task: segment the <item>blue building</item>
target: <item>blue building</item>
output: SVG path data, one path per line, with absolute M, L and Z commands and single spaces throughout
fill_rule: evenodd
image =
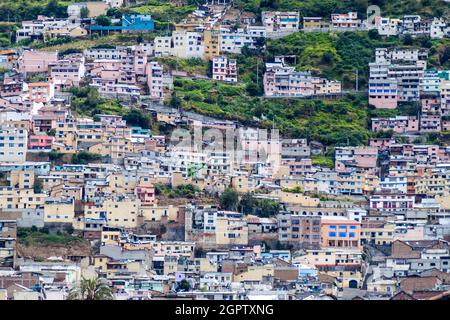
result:
M 125 33 L 142 32 L 149 32 L 154 31 L 154 22 L 151 15 L 127 14 L 122 16 L 121 22 L 121 26 L 105 26 L 93 25 L 90 27 L 91 33 L 92 31 L 121 32 Z

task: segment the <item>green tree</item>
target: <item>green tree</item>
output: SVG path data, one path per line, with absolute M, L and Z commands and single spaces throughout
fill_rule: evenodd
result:
M 178 284 L 178 291 L 189 291 L 191 287 L 189 283 L 186 279 L 181 280 Z
M 82 278 L 79 285 L 71 289 L 67 298 L 67 300 L 113 300 L 114 296 L 111 288 L 107 284 L 105 279 L 95 278 L 87 279 L 83 277 Z
M 115 8 L 109 8 L 107 11 L 106 15 L 111 18 L 115 18 L 116 19 L 121 18 L 122 14 L 123 13 L 119 10 L 121 9 Z
M 174 91 L 172 94 L 171 98 L 169 102 L 169 106 L 172 108 L 179 109 L 177 108 L 181 107 L 181 101 L 177 96 L 176 92 Z
M 42 179 L 36 178 L 33 185 L 34 193 L 42 193 L 43 189 L 43 186 Z
M 403 45 L 409 46 L 413 45 L 414 41 L 414 40 L 410 34 L 406 34 L 403 38 Z
M 220 199 L 220 205 L 222 209 L 227 210 L 233 211 L 237 209 L 239 198 L 237 191 L 231 188 L 228 188 L 221 194 Z
M 248 192 L 249 193 L 244 194 L 241 199 L 239 203 L 239 211 L 245 214 L 249 214 L 253 213 L 253 209 L 255 205 L 255 200 L 252 195 L 252 194 Z
M 80 11 L 80 18 L 85 19 L 83 18 L 88 18 L 89 14 L 89 9 L 86 7 L 82 7 Z
M 59 4 L 58 0 L 50 0 L 47 4 L 42 13 L 44 15 L 52 17 L 62 18 L 67 16 L 67 11 L 65 6 Z
M 450 45 L 447 45 L 442 51 L 442 52 L 439 57 L 440 64 L 443 65 L 448 61 L 450 60 Z
M 96 24 L 102 26 L 110 26 L 111 24 L 111 18 L 105 15 L 101 15 L 96 18 Z
M 94 161 L 97 161 L 102 158 L 101 157 L 100 155 L 91 153 L 84 151 L 82 151 L 78 153 L 72 155 L 72 164 L 87 164 Z
M 126 120 L 127 124 L 133 126 L 138 126 L 142 128 L 147 129 L 151 128 L 152 123 L 152 119 L 149 115 L 145 114 L 140 110 L 136 109 L 132 109 L 124 116 L 123 117 L 124 120 Z
M 262 94 L 262 90 L 261 89 L 256 83 L 252 82 L 251 83 L 247 83 L 246 88 L 247 93 L 251 96 L 258 96 Z

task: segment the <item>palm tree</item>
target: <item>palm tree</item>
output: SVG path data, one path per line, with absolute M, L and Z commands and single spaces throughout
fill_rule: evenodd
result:
M 67 298 L 67 300 L 113 300 L 114 296 L 112 290 L 103 279 L 97 278 L 86 279 L 83 276 L 79 284 L 79 285 L 71 289 Z

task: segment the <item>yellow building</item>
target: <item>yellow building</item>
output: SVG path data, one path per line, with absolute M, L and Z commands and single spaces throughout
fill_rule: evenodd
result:
M 368 174 L 360 173 L 356 173 L 349 175 L 339 175 L 336 180 L 337 184 L 338 191 L 343 194 L 368 194 L 374 191 L 379 185 L 379 180 L 377 176 Z
M 257 178 L 258 177 L 241 175 L 241 176 L 232 177 L 231 180 L 231 184 L 234 189 L 238 192 L 241 193 L 253 192 L 257 189 L 256 188 L 259 183 L 259 179 Z
M 72 122 L 61 122 L 56 125 L 55 141 L 53 148 L 57 151 L 63 153 L 75 153 L 77 150 L 77 131 L 76 124 Z
M 164 206 L 152 205 L 145 206 L 141 205 L 139 211 L 139 215 L 143 217 L 144 220 L 151 221 L 161 221 L 162 217 L 167 217 L 169 221 L 176 221 L 178 217 L 179 207 L 171 205 Z
M 9 177 L 10 181 L 10 185 L 20 189 L 26 189 L 33 188 L 35 179 L 33 171 L 27 171 L 13 170 L 15 171 L 11 171 Z
M 233 276 L 233 282 L 252 281 L 257 281 L 261 282 L 263 279 L 263 277 L 274 276 L 275 269 L 273 264 L 268 264 L 267 265 L 249 266 L 247 270 L 238 274 Z
M 352 270 L 333 270 L 327 271 L 321 270 L 321 272 L 328 275 L 336 278 L 337 282 L 337 286 L 339 289 L 348 288 L 361 288 L 363 278 L 361 270 L 356 268 L 352 268 Z
M 341 266 L 350 265 L 360 265 L 362 262 L 362 251 L 353 249 L 335 249 L 331 248 L 329 249 L 324 249 L 306 250 L 306 253 L 304 255 L 297 257 L 293 259 L 293 263 L 299 263 L 311 266 L 328 266 L 343 265 Z
M 216 217 L 216 244 L 220 246 L 221 245 L 248 245 L 248 227 L 245 220 L 237 218 L 225 217 Z
M 361 242 L 364 244 L 372 244 L 381 245 L 390 244 L 394 241 L 395 231 L 395 224 L 380 222 L 382 223 L 372 222 L 363 222 L 361 230 Z
M 47 200 L 44 205 L 44 223 L 68 223 L 72 224 L 74 220 L 75 214 L 74 201 L 70 199 L 71 200 L 59 199 L 54 200 Z
M 280 187 L 283 189 L 289 189 L 299 187 L 305 192 L 318 193 L 320 192 L 320 183 L 318 180 L 314 179 L 294 178 L 290 177 L 280 178 Z
M 320 203 L 320 199 L 307 196 L 301 193 L 297 193 L 291 192 L 281 191 L 280 194 L 280 202 L 285 203 L 291 204 L 295 204 L 307 207 L 317 207 Z
M 220 32 L 219 28 L 215 28 L 211 30 L 204 30 L 203 34 L 204 38 L 204 59 L 210 61 L 213 57 L 221 55 L 220 54 L 220 46 L 219 42 Z
M 415 194 L 424 194 L 430 196 L 435 196 L 444 197 L 449 194 L 450 186 L 450 181 L 448 178 L 448 173 L 444 171 L 438 171 L 419 177 L 415 179 Z
M 18 209 L 35 208 L 43 205 L 47 195 L 43 193 L 39 194 L 35 194 L 33 189 L 17 189 L 9 186 L 7 187 L 0 187 L 0 209 Z
M 140 202 L 138 199 L 125 198 L 120 201 L 116 199 L 109 199 L 105 200 L 103 204 L 104 210 L 106 214 L 106 219 L 109 226 L 113 227 L 136 228 L 138 225 L 138 217 Z
M 303 20 L 303 28 L 305 31 L 318 30 L 322 27 L 323 22 L 321 17 L 304 17 Z
M 120 230 L 116 230 L 109 228 L 105 229 L 105 227 L 103 231 L 102 229 L 101 238 L 102 245 L 118 245 L 120 240 L 121 232 Z

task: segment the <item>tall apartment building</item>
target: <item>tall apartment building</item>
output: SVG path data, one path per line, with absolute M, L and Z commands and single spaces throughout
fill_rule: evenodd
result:
M 450 113 L 450 80 L 443 80 L 441 84 L 440 97 L 441 95 L 441 111 L 442 115 L 449 115 Z
M 215 80 L 229 82 L 237 82 L 237 66 L 236 59 L 229 59 L 225 56 L 217 56 L 212 59 L 212 78 Z
M 391 109 L 396 108 L 399 101 L 418 101 L 420 97 L 420 86 L 427 64 L 427 60 L 428 54 L 426 50 L 417 49 L 385 48 L 377 48 L 375 54 L 376 58 L 375 62 L 369 64 L 370 69 L 369 82 L 369 104 L 373 105 L 377 108 L 387 108 Z
M 29 83 L 28 87 L 29 93 L 29 100 L 34 102 L 41 103 L 46 103 L 50 101 L 50 100 L 54 98 L 55 88 L 55 86 L 53 82 L 38 82 L 34 83 Z
M 149 91 L 150 98 L 160 99 L 164 99 L 163 80 L 163 68 L 157 61 L 152 61 L 147 64 L 147 83 Z
M 203 34 L 204 48 L 204 57 L 202 57 L 206 60 L 210 60 L 215 56 L 221 55 L 220 54 L 220 29 L 216 27 L 211 28 L 213 29 L 208 30 L 204 30 Z
M 27 130 L 22 129 L 18 129 L 7 127 L 0 127 L 0 163 L 4 162 L 13 163 L 24 163 L 26 160 L 27 145 L 28 139 L 28 134 Z
M 62 60 L 59 60 L 54 64 L 50 66 L 50 76 L 56 85 L 65 87 L 78 86 L 80 82 L 85 75 L 85 60 L 84 56 L 80 54 L 76 54 L 66 58 Z
M 305 216 L 284 212 L 286 213 L 281 213 L 277 216 L 278 224 L 278 240 L 282 242 L 298 243 L 301 246 L 305 248 L 320 248 L 320 228 L 321 216 Z

